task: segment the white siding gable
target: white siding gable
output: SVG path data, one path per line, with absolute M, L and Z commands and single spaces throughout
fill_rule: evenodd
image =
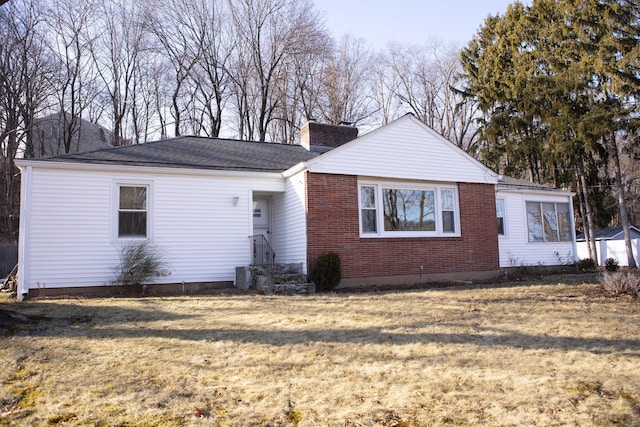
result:
M 307 162 L 308 172 L 319 173 L 342 174 L 399 179 L 454 182 L 487 183 L 497 184 L 497 175 L 465 152 L 411 115 L 407 115 L 399 119 Z

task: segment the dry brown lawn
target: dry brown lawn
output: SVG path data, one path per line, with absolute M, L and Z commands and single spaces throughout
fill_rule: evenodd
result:
M 604 297 L 592 277 L 579 275 L 509 284 L 350 294 L 327 294 L 304 297 L 269 297 L 258 295 L 219 295 L 134 298 L 45 300 L 17 303 L 3 299 L 0 307 L 43 318 L 23 322 L 0 337 L 0 425 L 163 426 L 399 426 L 463 425 L 468 426 L 640 425 L 640 303 L 634 299 Z

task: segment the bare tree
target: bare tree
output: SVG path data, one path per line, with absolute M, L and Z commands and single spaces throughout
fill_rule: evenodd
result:
M 202 132 L 207 136 L 218 137 L 221 130 L 224 109 L 229 93 L 230 80 L 228 74 L 229 62 L 236 43 L 231 36 L 230 19 L 229 13 L 223 0 L 193 0 L 184 3 L 194 14 L 194 23 L 200 29 L 203 44 L 199 60 L 193 74 L 195 85 L 194 109 L 199 117 L 193 117 L 200 122 Z
M 17 240 L 18 226 L 19 180 L 14 160 L 22 148 L 27 156 L 33 155 L 32 121 L 34 117 L 39 111 L 47 95 L 45 83 L 49 73 L 47 59 L 42 48 L 44 42 L 41 30 L 42 17 L 40 4 L 36 1 L 26 2 L 16 0 L 0 9 L 0 189 L 1 193 L 0 214 L 0 240 Z
M 91 54 L 94 60 L 96 69 L 104 84 L 104 88 L 108 98 L 112 121 L 113 137 L 113 145 L 119 146 L 128 143 L 126 136 L 127 116 L 133 96 L 133 79 L 145 45 L 145 27 L 140 3 L 121 0 L 110 0 L 102 4 L 101 14 L 102 18 L 100 28 L 91 44 Z
M 321 26 L 317 26 L 309 35 L 314 37 L 314 41 L 305 49 L 294 51 L 293 55 L 286 63 L 286 77 L 279 80 L 275 88 L 281 101 L 274 111 L 274 119 L 268 133 L 270 140 L 286 143 L 295 143 L 298 137 L 300 128 L 309 118 L 322 116 L 320 102 L 324 90 L 323 82 L 327 68 L 334 53 L 333 41 L 329 35 Z
M 461 68 L 458 50 L 453 46 L 444 46 L 440 40 L 433 40 L 422 46 L 413 46 L 391 45 L 387 51 L 386 70 L 394 76 L 385 78 L 394 82 L 394 95 L 407 112 L 411 112 L 422 121 L 462 148 L 474 152 L 477 139 L 477 130 L 475 123 L 478 116 L 477 103 L 472 99 L 464 96 L 462 92 Z
M 239 0 L 229 2 L 230 11 L 233 21 L 235 34 L 239 42 L 234 59 L 232 74 L 236 94 L 239 137 L 264 141 L 271 123 L 276 117 L 277 108 L 285 101 L 286 93 L 279 85 L 280 80 L 287 78 L 289 69 L 295 55 L 312 50 L 320 29 L 318 16 L 308 0 L 299 1 L 289 0 Z
M 380 125 L 385 125 L 399 116 L 399 114 L 404 114 L 400 110 L 401 103 L 395 93 L 400 84 L 398 76 L 393 70 L 392 65 L 389 60 L 389 56 L 384 52 L 376 54 L 373 66 L 371 76 L 372 95 L 376 108 L 377 117 Z
M 163 85 L 166 75 L 165 71 L 166 67 L 164 58 L 147 50 L 144 60 L 136 61 L 132 81 L 132 96 L 129 108 L 133 142 L 135 144 L 143 143 L 154 137 L 166 138 L 166 128 L 162 111 L 163 103 L 159 100 L 168 89 Z
M 181 135 L 183 126 L 182 119 L 183 114 L 189 107 L 195 96 L 194 87 L 188 86 L 200 61 L 207 42 L 207 38 L 213 36 L 208 33 L 210 27 L 203 24 L 207 17 L 201 18 L 200 13 L 207 9 L 207 3 L 196 0 L 170 0 L 156 3 L 153 8 L 148 10 L 147 21 L 159 44 L 157 49 L 167 60 L 172 70 L 171 108 L 170 112 L 174 120 L 174 134 L 177 136 Z M 211 7 L 215 8 L 215 1 Z
M 320 114 L 327 123 L 339 124 L 345 120 L 356 125 L 371 116 L 375 109 L 370 92 L 371 69 L 373 62 L 373 56 L 367 47 L 364 39 L 357 39 L 349 35 L 345 35 L 341 39 L 328 63 L 323 76 L 323 89 L 320 95 Z
M 80 3 L 69 0 L 62 0 L 51 3 L 47 13 L 47 20 L 50 30 L 50 38 L 49 49 L 57 64 L 57 71 L 53 82 L 59 119 L 57 135 L 47 135 L 46 138 L 55 138 L 57 143 L 58 151 L 54 153 L 45 153 L 45 147 L 54 145 L 45 143 L 40 137 L 40 156 L 55 154 L 70 153 L 73 139 L 80 133 L 83 114 L 99 93 L 97 85 L 92 83 L 96 80 L 90 54 L 90 46 L 91 42 L 89 28 L 95 25 L 94 10 L 95 5 L 89 1 Z M 79 144 L 82 138 L 76 138 Z

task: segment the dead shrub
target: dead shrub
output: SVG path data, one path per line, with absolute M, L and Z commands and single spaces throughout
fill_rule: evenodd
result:
M 120 264 L 113 269 L 114 273 L 114 278 L 113 283 L 117 285 L 140 285 L 149 281 L 159 274 L 164 265 L 160 252 L 155 246 L 148 242 L 144 241 L 139 243 L 134 243 L 124 246 L 120 251 Z
M 630 273 L 603 273 L 601 281 L 602 288 L 607 292 L 616 295 L 629 294 L 627 295 L 637 296 L 640 292 L 640 276 Z

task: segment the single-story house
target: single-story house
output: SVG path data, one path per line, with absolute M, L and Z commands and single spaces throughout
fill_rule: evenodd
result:
M 611 226 L 595 230 L 594 235 L 596 243 L 597 257 L 598 265 L 605 266 L 607 258 L 612 258 L 616 260 L 619 266 L 628 266 L 628 262 L 626 248 L 624 240 L 624 232 L 622 226 Z M 637 265 L 640 265 L 639 250 L 638 250 L 640 238 L 640 229 L 634 226 L 630 226 L 630 234 L 633 252 Z M 584 233 L 581 232 L 576 235 L 577 249 L 577 257 L 581 259 L 589 257 L 589 251 Z
M 155 284 L 233 285 L 236 267 L 274 261 L 278 263 L 301 263 L 304 271 L 322 253 L 332 251 L 341 255 L 342 286 L 351 285 L 487 278 L 499 275 L 501 268 L 526 264 L 555 264 L 575 252 L 571 193 L 503 178 L 409 114 L 405 116 L 357 138 L 357 128 L 309 122 L 301 130 L 301 145 L 294 145 L 196 137 L 185 137 L 44 159 L 18 160 L 22 178 L 19 254 L 19 299 L 44 289 L 69 291 L 111 285 L 122 246 L 132 242 L 151 241 L 161 252 L 167 265 Z M 256 235 L 270 250 L 256 252 Z

